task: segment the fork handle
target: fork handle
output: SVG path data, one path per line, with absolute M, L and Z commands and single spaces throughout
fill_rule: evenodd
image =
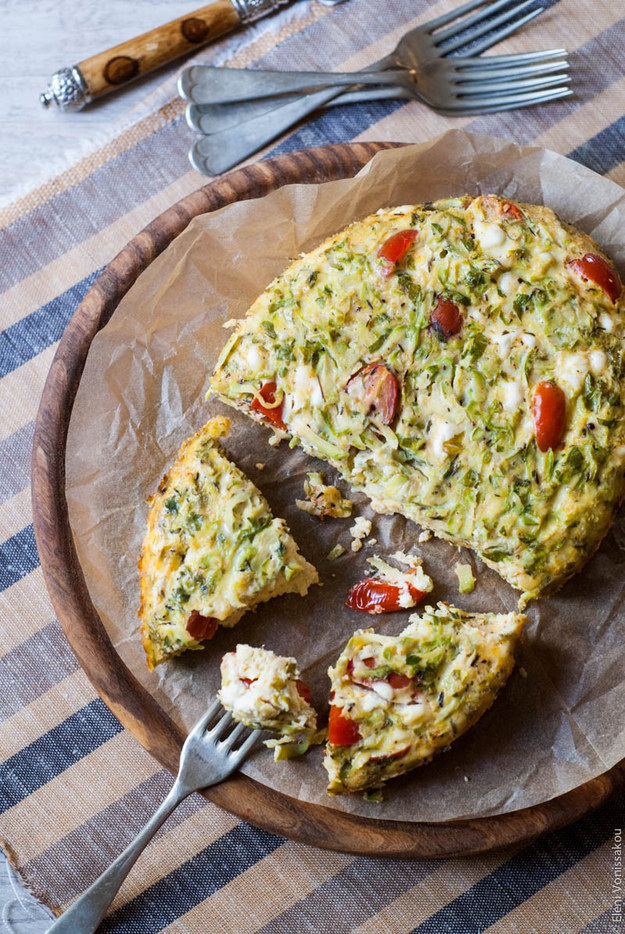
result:
M 166 798 L 152 817 L 129 845 L 85 892 L 48 929 L 47 934 L 93 934 L 101 921 L 130 870 L 145 847 L 173 810 L 191 793 L 192 789 L 182 786 L 177 780 Z
M 189 156 L 192 165 L 200 172 L 207 175 L 216 175 L 228 170 L 269 143 L 308 114 L 323 106 L 341 93 L 339 89 L 327 89 L 303 96 L 287 104 L 240 124 L 236 127 L 230 127 L 200 139 L 190 151 Z
M 290 72 L 251 70 L 205 66 L 193 66 L 184 72 L 179 82 L 179 91 L 182 97 L 196 104 L 230 103 L 307 91 L 349 86 L 356 84 L 401 85 L 409 79 L 410 73 L 405 68 L 386 71 L 358 72 L 357 83 L 354 72 Z

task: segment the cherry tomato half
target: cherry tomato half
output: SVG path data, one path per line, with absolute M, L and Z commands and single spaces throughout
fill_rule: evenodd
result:
M 342 708 L 332 705 L 330 708 L 329 718 L 328 741 L 331 745 L 338 746 L 351 746 L 361 739 L 357 724 L 352 720 L 342 715 Z
M 399 385 L 395 375 L 390 368 L 381 363 L 371 363 L 363 367 L 350 378 L 345 388 L 347 393 L 356 400 L 366 405 L 369 413 L 374 412 L 384 425 L 390 425 L 396 414 L 399 401 Z
M 283 400 L 279 405 L 275 406 L 277 387 L 275 381 L 271 381 L 264 384 L 259 391 L 260 396 L 268 405 L 266 406 L 255 396 L 250 405 L 251 409 L 258 412 L 267 420 L 282 430 L 286 430 L 286 426 L 282 419 L 283 405 Z
M 301 679 L 296 679 L 296 687 L 299 694 L 305 702 L 310 704 L 311 700 L 311 693 L 309 688 Z
M 566 265 L 585 280 L 589 280 L 604 290 L 612 302 L 616 302 L 620 297 L 622 290 L 622 284 L 618 275 L 614 268 L 601 257 L 595 254 L 587 253 L 583 257 L 567 260 Z
M 539 449 L 543 452 L 556 447 L 561 441 L 565 428 L 566 406 L 566 398 L 562 389 L 554 381 L 546 381 L 538 384 L 534 392 L 532 406 L 532 412 L 536 441 Z
M 218 621 L 216 618 L 203 616 L 197 611 L 193 611 L 186 623 L 186 630 L 193 639 L 200 641 L 210 639 L 214 636 L 218 626 Z
M 378 255 L 385 263 L 383 270 L 383 276 L 388 277 L 393 271 L 395 266 L 406 254 L 410 246 L 416 239 L 418 235 L 418 231 L 414 229 L 408 229 L 399 231 L 389 237 L 382 245 L 378 251 Z
M 462 315 L 459 309 L 453 302 L 439 297 L 437 303 L 430 316 L 430 324 L 433 329 L 441 340 L 445 341 L 459 333 L 462 327 L 463 321 Z
M 367 578 L 353 586 L 348 593 L 346 604 L 350 608 L 374 615 L 396 611 L 402 609 L 400 602 L 401 590 L 399 586 L 376 578 Z M 410 584 L 408 586 L 409 592 L 416 605 L 426 594 Z

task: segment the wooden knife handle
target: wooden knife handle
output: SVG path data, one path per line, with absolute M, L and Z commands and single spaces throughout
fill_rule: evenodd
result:
M 211 4 L 78 63 L 78 67 L 88 87 L 88 92 L 91 99 L 100 97 L 202 45 L 236 28 L 241 22 L 231 0 L 217 0 Z

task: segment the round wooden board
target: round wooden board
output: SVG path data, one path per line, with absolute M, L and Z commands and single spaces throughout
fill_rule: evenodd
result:
M 119 658 L 90 599 L 71 535 L 65 492 L 65 448 L 72 407 L 92 338 L 109 320 L 118 303 L 145 269 L 195 217 L 238 200 L 257 198 L 288 183 L 317 183 L 355 175 L 379 150 L 401 145 L 385 142 L 334 145 L 286 154 L 236 171 L 205 186 L 171 207 L 141 232 L 108 265 L 76 311 L 62 339 L 47 378 L 37 418 L 32 461 L 33 512 L 36 540 L 46 582 L 57 616 L 80 663 L 101 697 L 122 723 L 161 764 L 175 773 L 184 736 Z M 274 833 L 320 847 L 376 856 L 433 858 L 473 854 L 534 839 L 542 833 L 565 826 L 603 804 L 617 788 L 625 787 L 625 762 L 610 771 L 560 797 L 534 807 L 492 817 L 444 823 L 414 823 L 365 819 L 290 798 L 239 774 L 205 792 L 207 798 L 241 818 Z

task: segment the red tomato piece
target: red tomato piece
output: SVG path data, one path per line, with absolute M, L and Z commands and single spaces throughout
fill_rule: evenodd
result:
M 353 682 L 367 688 L 374 688 L 375 684 L 380 683 L 388 683 L 393 690 L 400 690 L 409 686 L 413 685 L 413 680 L 407 676 L 397 672 L 390 672 L 385 679 L 378 679 L 375 681 L 365 678 L 361 678 L 354 676 L 354 664 L 352 659 L 349 659 L 347 666 L 347 674 Z M 366 667 L 371 669 L 376 667 L 376 661 L 371 658 L 362 660 Z
M 330 708 L 329 718 L 328 741 L 331 745 L 338 746 L 351 746 L 361 739 L 357 724 L 352 720 L 342 714 L 342 708 L 332 705 Z
M 600 287 L 608 296 L 612 302 L 617 302 L 622 292 L 622 284 L 618 275 L 614 268 L 601 257 L 595 254 L 587 253 L 583 257 L 567 260 L 566 265 L 585 280 L 589 280 Z
M 186 630 L 193 639 L 200 641 L 211 639 L 214 635 L 218 627 L 218 621 L 216 618 L 203 616 L 197 611 L 193 611 L 186 623 Z
M 264 418 L 282 430 L 286 430 L 286 426 L 282 419 L 283 405 L 283 400 L 279 405 L 275 405 L 277 385 L 274 380 L 264 384 L 260 390 L 259 395 L 268 405 L 266 406 L 255 396 L 250 405 L 251 409 L 260 413 Z
M 240 678 L 240 681 L 248 688 L 249 688 L 251 684 L 258 680 L 257 678 L 253 679 L 244 678 Z
M 301 679 L 296 679 L 296 687 L 299 694 L 305 702 L 310 704 L 311 700 L 311 693 L 309 688 Z
M 395 417 L 399 401 L 399 385 L 396 377 L 390 368 L 381 363 L 372 363 L 364 366 L 350 378 L 345 388 L 347 393 L 355 399 L 367 405 L 369 413 L 374 412 L 385 425 L 390 425 Z
M 383 276 L 388 277 L 393 271 L 395 266 L 406 254 L 410 246 L 416 239 L 418 235 L 418 231 L 414 229 L 408 229 L 399 231 L 389 237 L 382 245 L 378 251 L 378 256 L 387 264 L 383 270 Z
M 399 690 L 407 687 L 412 684 L 412 679 L 406 675 L 392 671 L 385 680 L 388 682 L 393 690 Z
M 431 314 L 430 321 L 431 326 L 441 340 L 445 341 L 459 333 L 462 327 L 463 319 L 460 310 L 453 302 L 439 297 L 436 305 Z
M 399 600 L 401 591 L 399 586 L 376 578 L 367 578 L 353 586 L 349 591 L 346 601 L 348 607 L 374 615 L 396 611 L 402 609 Z M 409 583 L 408 588 L 411 596 L 416 603 L 420 602 L 426 594 Z
M 517 206 L 510 202 L 504 201 L 501 206 L 501 211 L 503 216 L 512 218 L 515 220 L 520 220 L 523 218 L 523 214 Z
M 523 220 L 523 215 L 520 209 L 514 204 L 508 201 L 495 196 L 487 196 L 482 199 L 482 204 L 486 215 L 489 220 L 500 217 L 516 220 Z
M 546 381 L 538 384 L 535 389 L 533 397 L 532 412 L 536 441 L 539 448 L 542 452 L 557 447 L 561 440 L 565 429 L 566 405 L 566 398 L 562 389 L 554 381 Z

